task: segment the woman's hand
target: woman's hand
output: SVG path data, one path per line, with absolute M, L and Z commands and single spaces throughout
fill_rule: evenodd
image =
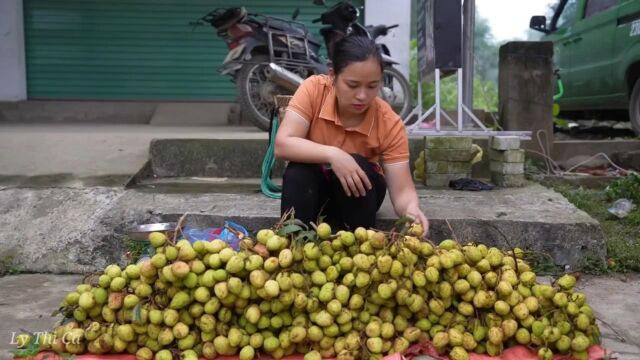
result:
M 422 236 L 426 236 L 429 229 L 429 222 L 419 206 L 420 202 L 414 185 L 410 170 L 409 161 L 399 163 L 384 165 L 385 176 L 391 200 L 397 215 L 409 217 L 421 225 L 423 229 Z
M 426 237 L 429 229 L 429 222 L 424 213 L 420 210 L 418 206 L 411 204 L 407 209 L 405 216 L 409 217 L 413 219 L 415 223 L 419 223 L 423 229 L 422 237 Z
M 347 196 L 353 196 L 357 197 L 366 195 L 366 191 L 371 189 L 372 187 L 368 177 L 352 156 L 339 148 L 333 148 L 330 157 L 331 168 L 339 180 Z

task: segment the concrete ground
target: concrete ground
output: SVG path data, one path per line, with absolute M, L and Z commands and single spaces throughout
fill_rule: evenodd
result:
M 0 302 L 0 349 L 0 359 L 11 359 L 10 350 L 14 348 L 11 344 L 12 334 L 25 330 L 33 332 L 50 330 L 59 318 L 50 317 L 67 292 L 72 290 L 82 280 L 82 276 L 70 275 L 56 275 L 31 274 L 8 276 L 0 279 L 0 289 L 2 289 L 2 298 Z M 640 360 L 640 334 L 636 331 L 640 326 L 640 317 L 636 312 L 640 305 L 640 298 L 636 297 L 640 290 L 640 283 L 637 276 L 627 277 L 615 276 L 613 277 L 585 277 L 578 284 L 578 288 L 587 294 L 587 300 L 600 322 L 603 346 L 616 353 L 612 359 L 625 360 Z

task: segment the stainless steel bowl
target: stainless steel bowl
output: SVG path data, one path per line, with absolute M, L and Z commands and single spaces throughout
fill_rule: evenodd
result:
M 176 230 L 177 223 L 172 222 L 168 223 L 158 223 L 138 225 L 132 227 L 127 230 L 127 234 L 130 239 L 140 241 L 148 241 L 148 235 L 152 232 L 172 232 Z

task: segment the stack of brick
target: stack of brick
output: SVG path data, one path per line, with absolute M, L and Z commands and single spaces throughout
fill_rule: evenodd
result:
M 472 160 L 477 152 L 472 146 L 472 137 L 440 137 L 442 136 L 431 137 L 427 136 L 425 139 L 425 152 L 426 168 L 425 185 L 432 187 L 444 187 L 448 186 L 450 181 L 461 178 L 467 178 L 471 177 Z
M 519 137 L 513 136 L 494 136 L 489 139 L 489 151 L 491 179 L 495 185 L 503 187 L 519 187 L 524 186 L 525 181 L 524 172 L 525 151 L 520 148 L 520 141 Z

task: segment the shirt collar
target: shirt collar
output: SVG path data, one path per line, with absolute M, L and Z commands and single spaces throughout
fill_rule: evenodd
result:
M 332 121 L 338 125 L 343 126 L 338 117 L 337 110 L 337 101 L 334 86 L 328 85 L 329 89 L 328 93 L 324 100 L 319 116 L 321 118 L 325 120 Z M 376 119 L 377 109 L 377 99 L 375 99 L 368 108 L 364 120 L 356 127 L 345 130 L 350 131 L 355 131 L 367 136 L 371 135 L 370 134 Z

